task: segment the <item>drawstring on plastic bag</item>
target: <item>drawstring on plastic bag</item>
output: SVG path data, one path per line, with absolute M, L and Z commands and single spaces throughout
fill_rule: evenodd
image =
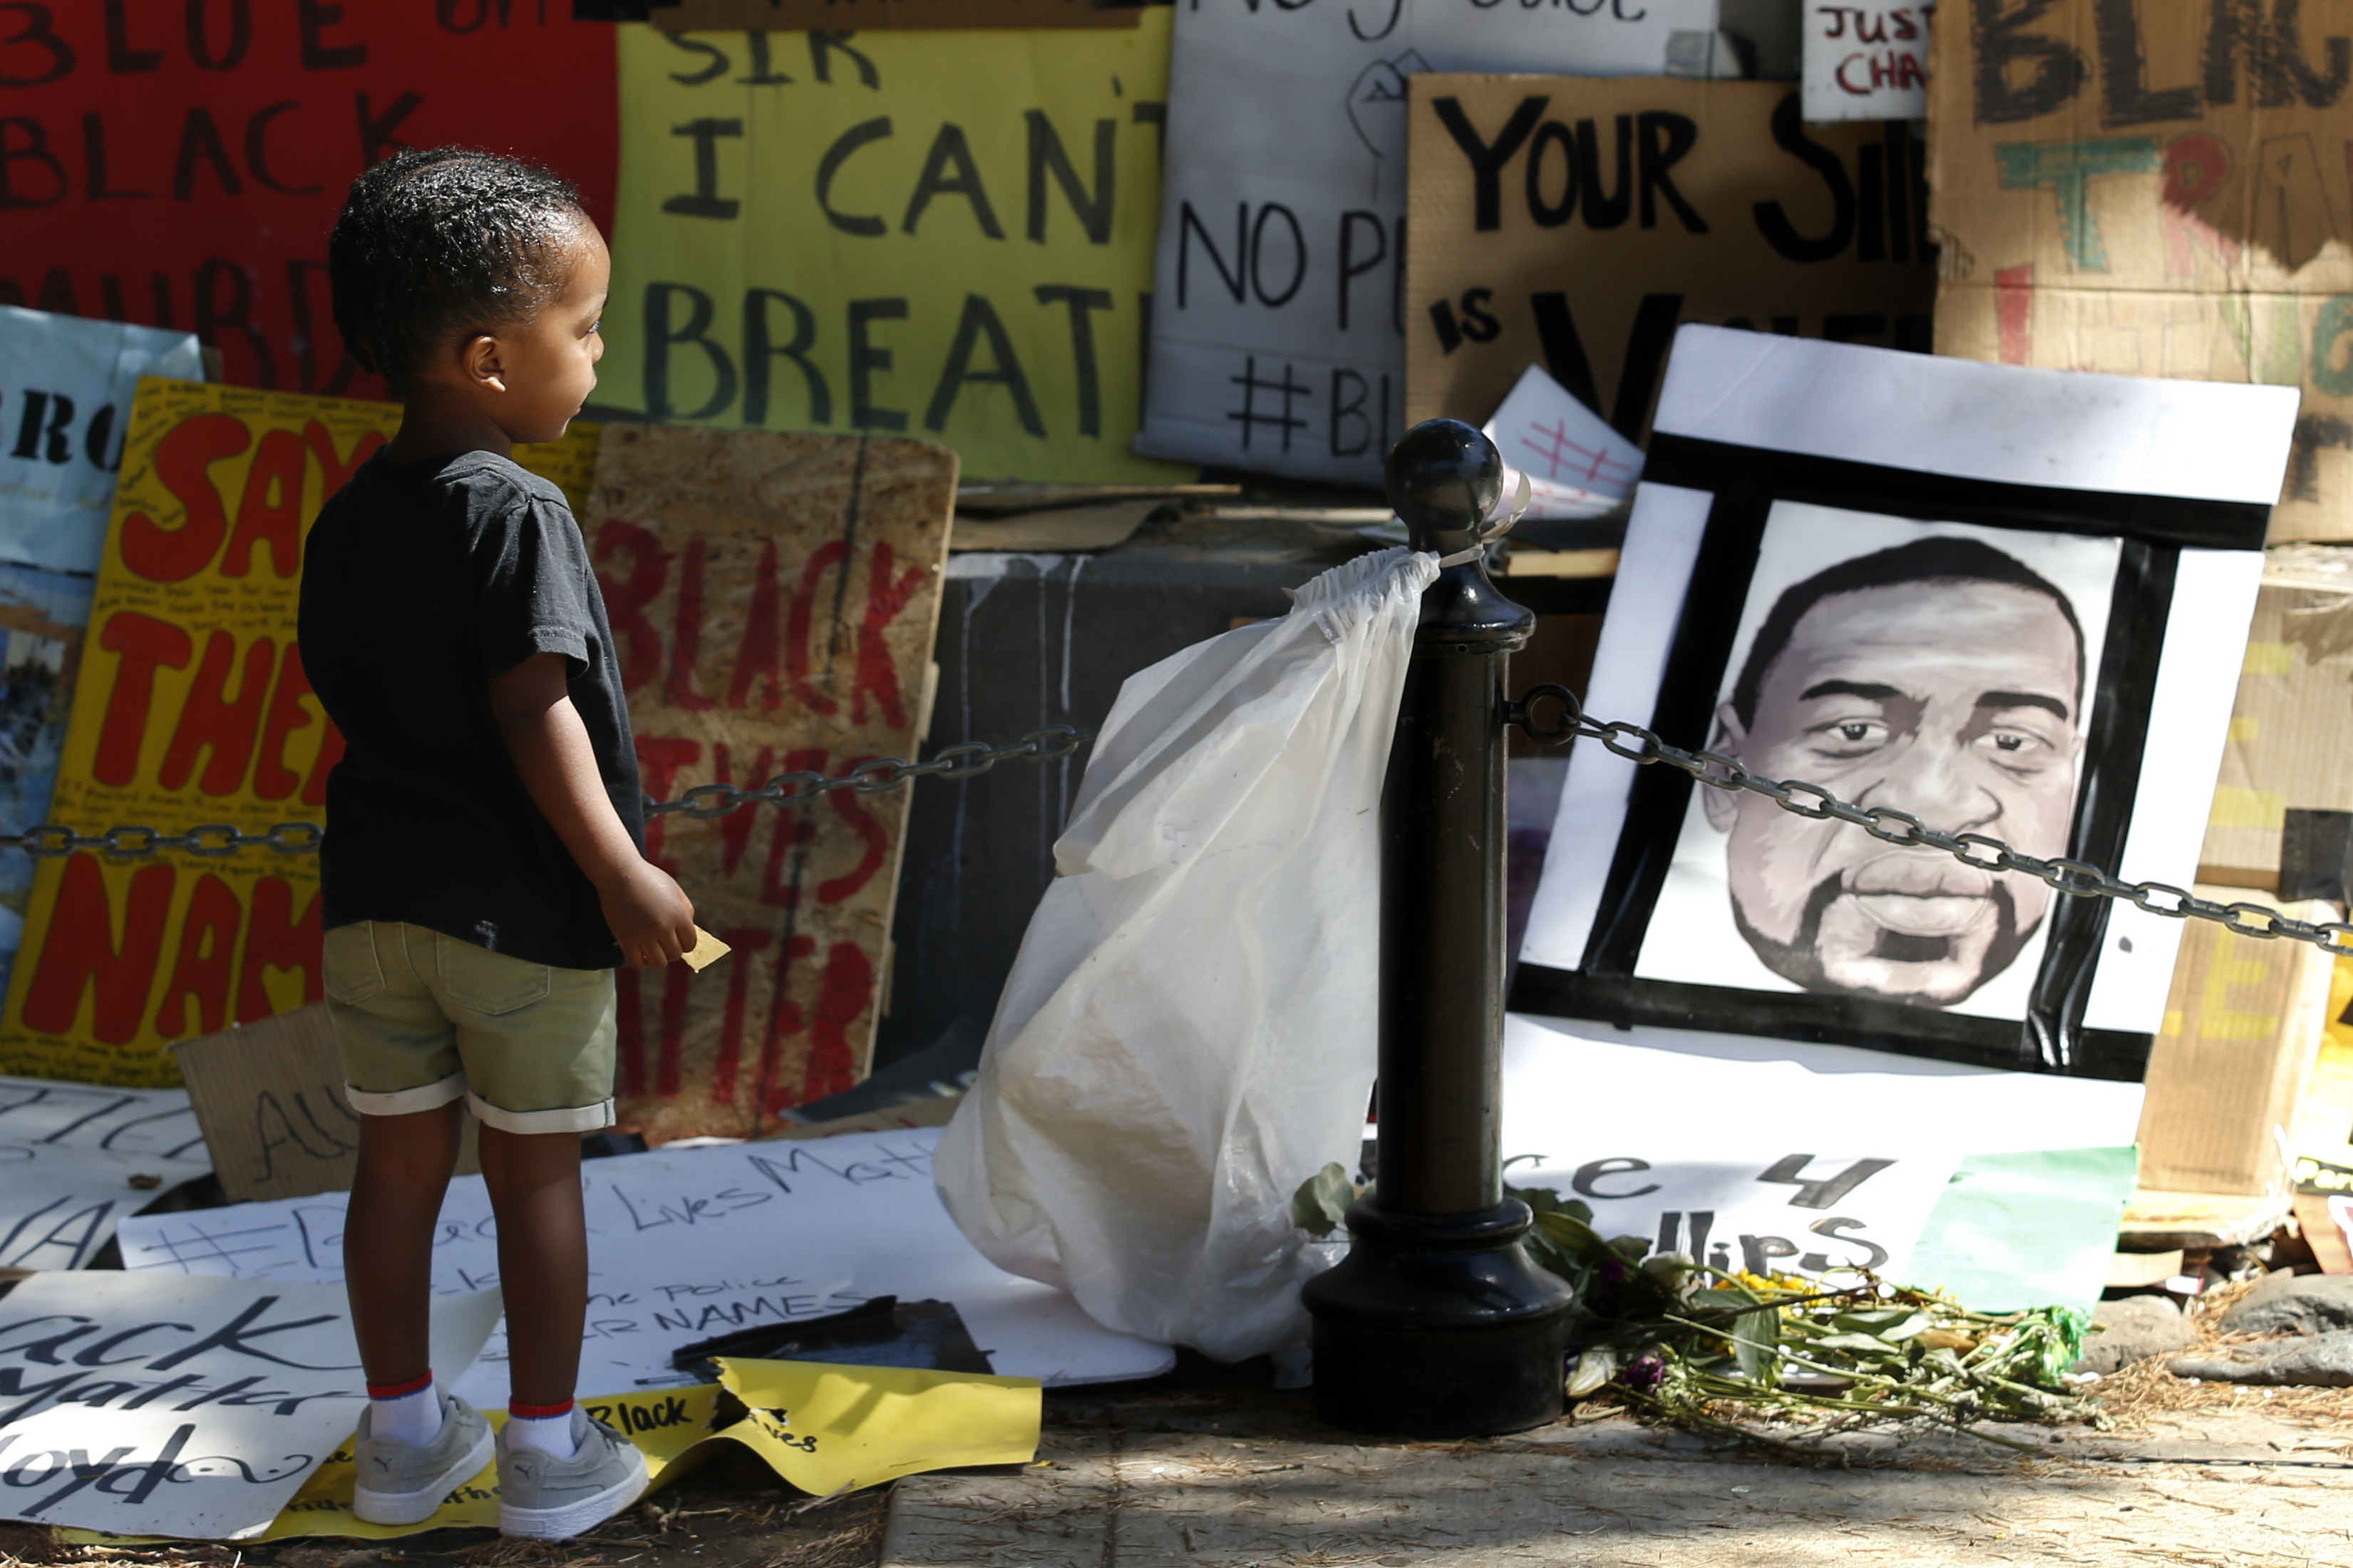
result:
M 1462 550 L 1439 558 L 1437 564 L 1442 569 L 1469 562 L 1481 556 L 1489 547 L 1507 535 L 1527 510 L 1531 497 L 1530 480 L 1525 472 L 1516 472 L 1517 487 L 1508 510 L 1499 518 L 1491 520 L 1471 545 Z

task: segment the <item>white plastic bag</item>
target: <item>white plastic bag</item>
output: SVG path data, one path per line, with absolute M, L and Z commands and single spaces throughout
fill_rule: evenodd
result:
M 1233 1360 L 1303 1344 L 1308 1329 L 1297 1286 L 1333 1259 L 1305 1241 L 1288 1214 L 1293 1192 L 1328 1162 L 1355 1168 L 1377 1057 L 1379 795 L 1422 591 L 1437 574 L 1436 557 L 1397 549 L 1360 557 L 1297 589 L 1290 615 L 1200 643 L 1129 679 L 1093 750 L 1070 826 L 1055 847 L 1058 875 L 1033 918 L 996 1016 L 977 1079 L 937 1146 L 935 1178 L 948 1210 L 979 1250 L 1008 1270 L 1064 1287 L 1103 1325 Z

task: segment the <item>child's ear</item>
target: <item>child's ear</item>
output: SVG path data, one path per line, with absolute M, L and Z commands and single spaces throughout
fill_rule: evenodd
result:
M 496 338 L 487 334 L 479 334 L 466 341 L 460 351 L 461 373 L 467 384 L 483 386 L 501 392 L 507 391 L 500 344 Z

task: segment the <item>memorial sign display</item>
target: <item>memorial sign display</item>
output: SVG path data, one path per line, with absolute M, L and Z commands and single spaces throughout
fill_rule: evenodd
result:
M 679 425 L 904 435 L 945 443 L 975 479 L 1082 482 L 1166 481 L 1192 476 L 1130 451 L 1141 407 L 1166 95 L 1169 12 L 1154 9 L 1137 25 L 1081 30 L 681 33 L 621 30 L 622 191 L 599 405 Z
M 927 724 L 930 662 L 958 468 L 942 447 L 909 440 L 615 425 L 606 437 L 586 527 L 617 641 L 645 791 L 662 801 L 705 784 L 754 787 L 785 773 L 839 774 L 877 757 L 912 758 Z M 775 1128 L 779 1110 L 849 1088 L 867 1072 L 889 970 L 889 939 L 909 797 L 905 789 L 871 795 L 844 788 L 782 807 L 758 804 L 708 819 L 680 813 L 649 821 L 646 852 L 687 888 L 701 924 L 734 951 L 701 975 L 683 965 L 620 973 L 620 1124 L 657 1141 L 699 1134 L 749 1136 Z
M 1980 0 L 1941 16 L 1938 71 L 1929 89 L 1934 221 L 1940 247 L 1937 352 L 2003 363 L 2301 387 L 2304 400 L 2273 526 L 2273 540 L 2353 540 L 2353 170 L 2345 122 L 2353 67 L 2353 0 L 2168 6 L 2150 0 L 2048 0 L 2009 7 Z
M 173 835 L 219 823 L 255 833 L 280 822 L 321 820 L 326 776 L 342 747 L 306 679 L 294 637 L 303 541 L 323 501 L 398 427 L 398 406 L 150 378 L 139 384 L 49 816 L 88 834 L 133 825 Z M 322 997 L 316 857 L 254 849 L 225 858 L 174 850 L 132 858 L 83 850 L 37 863 L 21 951 L 0 1020 L 0 1069 L 30 1076 L 142 1086 L 172 1086 L 180 1075 L 165 1046 Z M 518 462 L 577 484 L 596 427 L 576 425 L 562 443 L 517 449 Z
M 1533 363 L 1631 441 L 1644 440 L 1668 348 L 1679 323 L 1692 320 L 1769 332 L 1926 350 L 1935 289 L 1919 149 L 1903 123 L 1805 124 L 1797 94 L 1785 83 L 1431 74 L 1413 78 L 1406 309 L 1406 417 L 1485 421 Z M 1514 467 L 1529 468 L 1537 455 L 1520 444 L 1505 453 Z M 1530 468 L 1536 480 L 1573 477 L 1546 461 Z
M 1588 77 L 1659 74 L 1685 55 L 1701 64 L 1716 44 L 1716 0 L 1647 0 L 1646 5 L 1496 5 L 1472 0 L 1360 0 L 1360 4 L 1260 5 L 1254 0 L 1187 0 L 1177 10 L 1151 332 L 1149 401 L 1136 450 L 1188 462 L 1377 486 L 1383 455 L 1406 427 L 1406 342 L 1422 303 L 1406 294 L 1409 79 L 1426 71 L 1556 71 Z M 1556 167 L 1585 163 L 1622 205 L 1636 177 L 1678 149 L 1670 142 L 1635 125 L 1606 117 L 1588 123 L 1585 141 L 1551 150 Z M 1526 362 L 1525 356 L 1494 391 L 1497 400 Z
M 2031 373 L 1698 326 L 1680 332 L 1589 691 L 1589 708 L 1797 787 L 2008 845 L 2023 856 L 2088 862 L 2133 880 L 2191 881 L 2260 572 L 2268 490 L 2285 460 L 2295 404 L 2290 391 Z M 1642 768 L 1580 742 L 1524 947 L 1513 1005 L 1521 1011 L 1872 1047 L 1983 1065 L 2138 1080 L 2158 1026 L 2180 926 L 2131 904 L 2063 897 L 2037 879 L 1910 843 L 1892 822 L 1882 835 L 1660 766 Z
M 579 186 L 593 218 L 609 229 L 617 149 L 613 26 L 575 20 L 569 0 L 310 0 L 168 4 L 142 0 L 20 0 L 0 15 L 0 207 L 7 238 L 0 256 L 0 303 L 192 332 L 220 352 L 223 378 L 242 386 L 373 396 L 383 387 L 343 352 L 329 306 L 325 241 L 354 176 L 397 149 L 458 143 L 524 157 L 554 167 Z

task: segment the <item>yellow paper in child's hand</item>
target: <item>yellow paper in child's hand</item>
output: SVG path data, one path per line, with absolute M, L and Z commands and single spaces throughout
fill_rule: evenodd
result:
M 681 955 L 683 961 L 694 970 L 700 972 L 728 954 L 733 949 L 697 925 L 695 929 L 696 942 L 693 947 Z

